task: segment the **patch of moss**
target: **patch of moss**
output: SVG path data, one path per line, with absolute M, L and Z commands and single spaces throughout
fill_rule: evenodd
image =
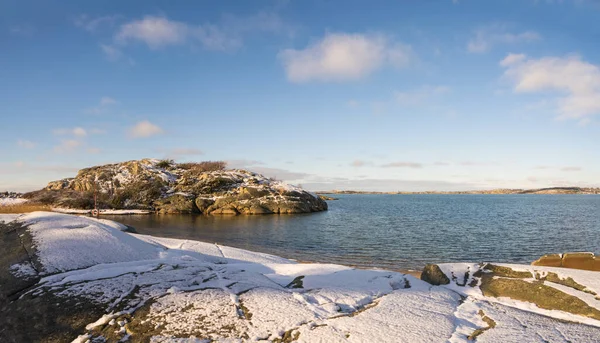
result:
M 494 320 L 487 316 L 485 314 L 481 309 L 478 313 L 478 315 L 482 317 L 482 319 L 488 326 L 484 328 L 480 328 L 475 330 L 468 338 L 470 340 L 475 340 L 475 339 L 486 331 L 490 329 L 495 328 L 497 324 Z
M 244 305 L 242 301 L 240 299 L 240 302 L 239 307 L 242 312 L 243 315 L 246 320 L 251 320 L 251 319 L 253 315 L 248 308 Z
M 299 276 L 295 278 L 285 287 L 288 288 L 296 289 L 299 288 L 303 288 L 303 280 L 305 276 Z
M 600 311 L 590 306 L 582 300 L 574 296 L 565 293 L 552 287 L 544 285 L 542 281 L 529 282 L 522 280 L 507 278 L 493 278 L 493 276 L 488 274 L 483 276 L 480 288 L 484 296 L 499 297 L 506 297 L 517 300 L 536 304 L 538 307 L 549 310 L 558 310 L 595 319 L 600 321 Z
M 593 295 L 597 295 L 596 293 L 590 290 L 589 290 L 584 286 L 580 284 L 575 281 L 570 277 L 569 277 L 565 279 L 561 279 L 556 273 L 550 272 L 544 277 L 539 279 L 555 283 L 569 287 L 579 291 L 585 292 Z
M 527 271 L 516 271 L 508 267 L 499 266 L 491 264 L 486 264 L 483 268 L 485 271 L 490 271 L 496 276 L 511 278 L 532 278 L 532 273 Z

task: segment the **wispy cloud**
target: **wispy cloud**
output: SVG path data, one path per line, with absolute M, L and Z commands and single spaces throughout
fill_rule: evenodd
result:
M 122 45 L 126 45 L 135 42 L 141 42 L 145 44 L 151 49 L 155 50 L 169 46 L 182 45 L 201 45 L 205 50 L 222 51 L 232 51 L 243 45 L 243 41 L 245 36 L 254 32 L 289 33 L 293 30 L 273 11 L 261 11 L 254 15 L 243 17 L 232 15 L 224 15 L 221 22 L 215 23 L 192 24 L 167 18 L 166 16 L 146 16 L 140 19 L 130 21 L 121 25 L 114 38 L 115 42 Z
M 76 150 L 82 145 L 81 141 L 73 139 L 69 139 L 67 140 L 62 140 L 60 144 L 54 147 L 54 149 L 53 149 L 55 153 L 67 153 L 72 152 Z
M 573 172 L 582 171 L 582 168 L 580 167 L 572 166 L 569 166 L 561 168 L 561 171 L 568 172 Z
M 511 44 L 536 41 L 542 38 L 537 32 L 531 31 L 526 31 L 514 33 L 509 31 L 509 26 L 505 24 L 493 24 L 476 29 L 473 33 L 473 37 L 467 42 L 467 50 L 471 53 L 484 53 L 490 50 L 494 45 L 501 44 Z
M 228 167 L 231 168 L 245 168 L 253 166 L 264 165 L 265 163 L 261 161 L 255 160 L 238 159 L 235 159 L 231 160 L 227 160 L 226 162 Z
M 583 60 L 578 56 L 556 57 L 530 58 L 522 54 L 510 54 L 499 63 L 505 69 L 504 78 L 511 81 L 514 86 L 514 91 L 520 93 L 542 93 L 550 91 L 556 91 L 564 95 L 556 100 L 557 111 L 561 119 L 569 118 L 582 119 L 587 116 L 600 113 L 600 67 Z
M 382 165 L 383 168 L 422 168 L 424 164 L 412 162 L 392 162 L 394 163 L 390 163 Z
M 443 94 L 450 93 L 450 88 L 446 86 L 432 86 L 426 85 L 414 90 L 395 92 L 394 95 L 395 100 L 399 105 L 406 106 L 413 106 L 429 102 L 431 99 Z
M 361 167 L 372 164 L 370 163 L 372 162 L 361 160 L 355 160 L 349 164 L 353 167 Z
M 65 128 L 55 129 L 52 131 L 54 135 L 72 135 L 78 137 L 83 137 L 87 136 L 87 132 L 88 131 L 83 128 L 79 127 L 74 127 L 76 128 L 67 129 Z
M 288 49 L 279 52 L 279 58 L 283 63 L 288 79 L 293 82 L 326 81 L 343 81 L 356 80 L 364 77 L 383 67 L 388 65 L 400 68 L 408 66 L 415 57 L 410 46 L 394 41 L 388 36 L 381 34 L 366 34 L 328 33 L 320 40 L 309 45 L 302 50 Z
M 89 108 L 83 111 L 87 114 L 94 114 L 96 115 L 102 113 L 108 108 L 111 106 L 118 104 L 118 100 L 117 102 L 113 97 L 103 96 L 99 101 L 97 106 Z
M 146 120 L 137 123 L 129 129 L 128 134 L 131 138 L 146 138 L 158 135 L 163 133 L 164 131 L 162 128 Z
M 96 32 L 103 28 L 109 28 L 114 26 L 121 16 L 117 15 L 102 16 L 93 18 L 86 14 L 82 14 L 73 20 L 73 23 L 78 27 L 90 32 Z
M 541 165 L 539 166 L 535 166 L 534 169 L 539 170 L 556 170 L 566 172 L 571 172 L 582 171 L 583 169 L 582 167 L 576 166 L 555 166 Z
M 31 141 L 27 140 L 23 140 L 19 139 L 17 142 L 17 144 L 19 147 L 27 149 L 31 149 L 35 148 L 37 144 Z
M 15 25 L 10 27 L 9 30 L 10 34 L 16 36 L 27 37 L 31 37 L 35 34 L 36 30 L 36 29 L 33 25 L 29 24 L 22 24 L 20 25 Z
M 202 150 L 194 148 L 175 148 L 166 151 L 166 157 L 169 158 L 173 159 L 177 159 L 188 156 L 197 156 L 205 154 Z

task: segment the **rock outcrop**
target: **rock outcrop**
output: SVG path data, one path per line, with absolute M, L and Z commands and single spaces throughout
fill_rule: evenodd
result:
M 92 167 L 80 170 L 76 177 L 51 182 L 42 190 L 24 194 L 25 197 L 33 201 L 54 206 L 81 209 L 92 209 L 94 205 L 94 192 L 99 209 L 138 209 L 153 210 L 159 213 L 198 213 L 216 215 L 259 214 L 287 214 L 317 212 L 327 210 L 327 203 L 317 196 L 298 187 L 267 178 L 259 174 L 240 169 L 226 170 L 223 164 L 213 162 L 177 164 L 171 161 L 162 161 L 150 159 Z
M 578 269 L 594 271 L 600 271 L 600 257 L 594 255 L 594 253 L 588 252 L 569 252 L 571 253 L 559 254 L 553 254 L 545 255 L 532 263 L 532 265 L 537 266 L 561 267 L 565 268 Z

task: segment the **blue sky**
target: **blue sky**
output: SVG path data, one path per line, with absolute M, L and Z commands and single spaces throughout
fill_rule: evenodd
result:
M 193 2 L 139 1 L 86 2 L 80 1 L 5 1 L 0 7 L 0 190 L 24 191 L 41 188 L 49 181 L 74 175 L 78 169 L 92 165 L 144 158 L 173 158 L 178 161 L 225 160 L 232 166 L 258 171 L 315 190 L 338 189 L 386 190 L 455 190 L 509 187 L 533 188 L 565 185 L 600 186 L 600 122 L 600 4 L 596 1 L 444 1 L 335 1 L 211 1 Z

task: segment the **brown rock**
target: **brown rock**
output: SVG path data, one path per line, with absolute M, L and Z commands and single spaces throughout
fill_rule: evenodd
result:
M 562 256 L 559 254 L 548 254 L 531 263 L 533 264 L 531 265 L 538 266 L 558 267 L 562 267 Z
M 595 271 L 600 271 L 600 258 L 589 252 L 573 252 L 569 253 L 566 253 L 562 255 L 557 254 L 545 255 L 532 263 L 532 265 L 539 266 L 559 267 L 577 269 Z
M 437 264 L 427 264 L 423 270 L 421 276 L 421 280 L 425 281 L 433 285 L 445 285 L 450 283 L 449 278 L 445 275 Z

